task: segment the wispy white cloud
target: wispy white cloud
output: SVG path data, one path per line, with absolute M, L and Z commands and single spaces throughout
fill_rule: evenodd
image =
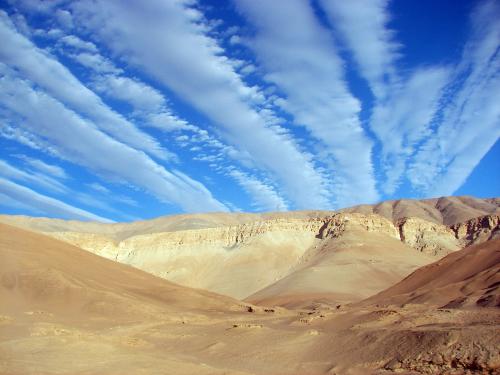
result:
M 302 153 L 292 138 L 286 134 L 281 134 L 269 128 L 264 121 L 248 102 L 254 99 L 255 90 L 243 83 L 216 40 L 210 37 L 202 15 L 197 11 L 189 7 L 190 2 L 172 1 L 157 3 L 106 1 L 89 2 L 81 1 L 72 5 L 74 17 L 112 51 L 147 73 L 217 124 L 225 140 L 239 149 L 250 154 L 256 165 L 272 172 L 289 198 L 299 207 L 325 207 L 329 205 L 323 186 L 325 182 L 322 175 L 315 170 L 309 156 Z
M 110 190 L 101 184 L 100 184 L 96 182 L 88 184 L 88 187 L 100 193 L 106 194 L 110 194 L 111 192 Z
M 69 30 L 73 29 L 74 25 L 73 26 L 73 21 L 71 13 L 67 10 L 63 9 L 57 9 L 55 12 L 55 17 L 61 26 L 65 29 L 69 29 Z
M 383 191 L 388 194 L 393 194 L 398 187 L 415 150 L 415 146 L 431 134 L 431 123 L 439 108 L 441 97 L 444 88 L 448 82 L 450 74 L 449 68 L 437 67 L 417 70 L 402 84 L 394 84 L 386 88 L 391 91 L 385 99 L 379 99 L 373 109 L 371 121 L 371 127 L 382 143 L 382 167 L 385 173 L 385 179 L 381 184 Z
M 44 140 L 37 136 L 25 130 L 10 124 L 6 118 L 0 117 L 0 137 L 17 142 L 35 150 L 42 150 L 46 153 L 53 156 L 60 156 L 54 148 L 48 143 Z M 10 114 L 3 114 L 4 116 L 9 117 Z M 2 109 L 1 105 L 0 109 Z
M 51 175 L 58 178 L 64 179 L 68 178 L 68 177 L 64 169 L 59 166 L 47 163 L 41 160 L 28 157 L 23 157 L 24 161 L 30 166 L 46 175 Z
M 118 74 L 124 71 L 120 68 L 116 67 L 110 60 L 104 57 L 98 53 L 92 53 L 84 52 L 76 53 L 66 52 L 65 55 L 87 68 L 99 73 L 109 73 Z
M 62 193 L 66 193 L 68 190 L 63 184 L 56 180 L 50 177 L 43 174 L 25 171 L 17 168 L 11 165 L 5 161 L 0 159 L 0 176 L 7 178 L 31 183 L 45 188 L 51 191 Z
M 252 197 L 252 204 L 254 208 L 260 211 L 284 211 L 289 208 L 283 198 L 279 196 L 279 195 L 273 187 L 250 175 L 239 170 L 233 169 L 228 172 L 231 177 L 235 179 L 240 186 Z
M 98 50 L 95 44 L 91 42 L 85 41 L 74 35 L 64 35 L 59 41 L 67 46 L 71 47 L 77 50 L 81 50 L 90 52 L 91 53 L 96 53 Z
M 96 182 L 94 182 L 86 185 L 91 189 L 92 198 L 96 199 L 100 199 L 111 200 L 131 206 L 135 207 L 139 207 L 139 203 L 133 199 L 131 197 L 113 192 L 109 189 L 101 184 Z M 100 193 L 100 198 L 95 198 L 96 193 Z
M 13 182 L 0 177 L 0 205 L 3 196 L 3 198 L 7 197 L 17 203 L 14 206 L 21 204 L 23 208 L 28 208 L 32 211 L 48 215 L 70 219 L 87 220 L 106 222 L 112 222 L 112 220 L 70 205 L 61 201 L 45 195 L 43 195 L 31 189 Z
M 40 214 L 41 212 L 36 208 L 22 202 L 15 200 L 11 197 L 5 194 L 0 193 L 0 207 L 13 208 L 17 210 L 21 210 L 24 212 L 28 212 L 32 214 Z
M 239 204 L 255 210 L 280 210 L 302 208 L 332 208 L 406 194 L 445 195 L 455 192 L 500 136 L 500 113 L 495 100 L 499 91 L 500 4 L 493 0 L 477 1 L 471 20 L 471 33 L 460 60 L 453 61 L 445 51 L 446 64 L 416 66 L 404 52 L 407 48 L 398 41 L 399 22 L 391 23 L 393 2 L 386 0 L 299 0 L 267 1 L 233 0 L 234 6 L 225 10 L 240 13 L 223 21 L 217 18 L 218 10 L 206 8 L 200 0 L 166 0 L 159 2 L 107 0 L 8 0 L 0 14 L 0 133 L 10 158 L 0 161 L 0 178 L 18 187 L 15 199 L 0 189 L 0 205 L 41 214 L 70 217 L 70 211 L 46 206 L 43 199 L 21 201 L 21 192 L 68 199 L 87 210 L 95 209 L 122 219 L 128 217 L 122 211 L 138 206 L 144 192 L 185 211 L 241 210 L 218 189 L 217 200 L 204 185 L 181 172 L 185 168 L 210 187 L 222 182 L 241 193 Z M 358 77 L 365 80 L 373 95 L 361 103 L 349 90 L 358 93 Z M 81 166 L 94 183 L 83 182 L 80 189 L 72 190 Z M 369 115 L 365 132 L 359 118 Z M 27 146 L 37 152 L 22 153 Z
M 228 209 L 213 197 L 209 191 L 200 183 L 177 171 L 168 171 L 145 154 L 117 141 L 98 130 L 93 124 L 78 115 L 50 96 L 33 88 L 27 81 L 16 77 L 14 72 L 3 65 L 0 81 L 0 105 L 6 108 L 22 118 L 19 125 L 49 141 L 67 160 L 88 168 L 98 174 L 119 182 L 127 182 L 142 188 L 164 202 L 172 203 L 187 211 L 224 211 Z
M 11 18 L 12 22 L 20 33 L 28 37 L 30 37 L 33 32 L 33 31 L 28 24 L 25 17 L 21 14 L 20 13 L 16 13 L 11 16 Z
M 366 79 L 374 95 L 375 100 L 369 125 L 383 146 L 380 158 L 385 178 L 380 184 L 383 191 L 390 195 L 394 194 L 400 184 L 415 146 L 428 136 L 430 123 L 439 108 L 442 91 L 447 83 L 450 73 L 448 67 L 429 67 L 417 69 L 403 77 L 397 66 L 401 45 L 395 40 L 395 33 L 388 26 L 391 17 L 388 10 L 389 0 L 367 0 L 351 1 L 319 0 L 333 27 L 338 30 L 341 38 L 348 47 L 359 70 L 360 75 Z
M 23 75 L 42 87 L 60 101 L 91 118 L 95 124 L 118 139 L 134 147 L 164 159 L 168 154 L 158 142 L 145 133 L 137 129 L 134 125 L 105 105 L 98 96 L 86 87 L 64 66 L 51 56 L 37 47 L 28 39 L 16 31 L 8 16 L 4 11 L 0 11 L 0 38 L 5 42 L 0 51 L 0 61 L 19 70 Z
M 400 45 L 395 40 L 395 33 L 386 26 L 391 19 L 387 8 L 390 0 L 358 0 L 354 1 L 320 0 L 321 5 L 325 11 L 332 25 L 339 30 L 342 40 L 349 46 L 361 74 L 370 84 L 373 91 L 378 98 L 385 98 L 388 94 L 388 84 L 398 79 L 394 64 L 399 56 Z
M 23 11 L 44 14 L 52 14 L 57 11 L 57 9 L 67 0 L 8 0 L 9 3 L 14 4 L 18 8 Z
M 57 193 L 63 196 L 66 196 L 72 192 L 63 184 L 50 176 L 51 175 L 60 178 L 67 178 L 67 176 L 62 168 L 57 166 L 48 164 L 40 160 L 33 159 L 24 157 L 25 163 L 35 169 L 37 171 L 27 170 L 23 170 L 15 167 L 3 160 L 0 160 L 0 176 L 10 180 L 15 180 L 44 188 L 47 191 L 53 193 Z M 5 206 L 24 209 L 28 209 L 28 211 L 39 213 L 44 213 L 43 208 L 39 207 L 37 208 L 32 205 L 28 206 L 22 202 L 16 202 L 9 198 L 12 201 L 10 205 L 4 198 L 3 205 Z
M 165 100 L 162 94 L 157 90 L 137 80 L 128 77 L 108 74 L 109 75 L 101 75 L 96 77 L 93 86 L 98 92 L 117 99 L 120 99 L 131 104 L 137 111 L 160 111 L 165 105 Z
M 325 145 L 326 163 L 330 166 L 334 181 L 335 199 L 339 205 L 344 206 L 358 202 L 372 202 L 378 198 L 371 160 L 371 142 L 364 133 L 359 118 L 361 104 L 349 91 L 344 74 L 343 62 L 339 57 L 329 31 L 321 25 L 315 16 L 314 10 L 307 1 L 297 0 L 282 2 L 242 0 L 236 0 L 237 5 L 256 30 L 256 35 L 249 43 L 265 71 L 265 78 L 279 87 L 287 95 L 286 99 L 281 101 L 281 107 L 294 116 L 294 122 L 307 128 L 313 136 Z
M 107 74 L 103 75 L 94 75 L 92 87 L 98 92 L 105 96 L 120 100 L 129 104 L 134 108 L 134 116 L 141 118 L 145 126 L 151 126 L 165 131 L 182 130 L 192 130 L 196 131 L 198 128 L 175 115 L 169 107 L 163 94 L 154 88 L 136 79 L 124 76 L 113 74 Z
M 123 69 L 119 68 L 109 59 L 101 55 L 96 48 L 85 48 L 85 43 L 89 43 L 89 45 L 95 47 L 95 44 L 78 39 L 72 44 L 81 46 L 83 50 L 87 49 L 91 52 L 81 52 L 77 53 L 63 49 L 60 52 L 82 65 L 89 68 L 91 79 L 90 85 L 93 90 L 107 98 L 109 98 L 127 103 L 134 109 L 133 116 L 139 118 L 144 126 L 151 126 L 167 132 L 177 130 L 191 130 L 195 131 L 200 128 L 190 124 L 185 120 L 174 114 L 165 97 L 160 91 L 145 83 L 136 78 L 125 76 Z M 59 37 L 61 42 L 72 35 Z
M 458 65 L 453 78 L 462 83 L 460 87 L 455 93 L 451 92 L 442 114 L 442 119 L 436 126 L 434 131 L 418 151 L 408 173 L 409 178 L 413 185 L 428 195 L 450 195 L 462 185 L 475 167 L 500 137 L 500 107 L 498 103 L 498 94 L 500 90 L 500 25 L 497 21 L 500 17 L 500 5 L 494 1 L 486 1 L 478 5 L 471 18 L 472 34 L 463 51 L 462 62 Z

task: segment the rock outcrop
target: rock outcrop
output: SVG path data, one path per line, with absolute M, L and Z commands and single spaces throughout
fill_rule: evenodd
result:
M 376 232 L 399 240 L 400 236 L 397 229 L 391 221 L 379 215 L 372 214 L 348 213 L 340 213 L 324 219 L 324 223 L 316 237 L 323 239 L 339 237 L 347 230 L 360 230 L 368 232 Z
M 427 254 L 441 257 L 451 252 L 461 249 L 463 246 L 463 242 L 456 238 L 454 231 L 448 227 L 421 219 L 414 217 L 401 219 L 397 223 L 399 230 L 401 241 L 413 248 Z
M 467 244 L 476 244 L 500 237 L 500 215 L 488 215 L 486 216 L 478 217 L 467 221 L 463 223 L 456 224 L 451 226 L 451 230 L 454 232 L 457 239 L 461 240 Z

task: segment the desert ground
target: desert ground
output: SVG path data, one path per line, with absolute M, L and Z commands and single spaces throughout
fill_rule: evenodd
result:
M 336 212 L 312 211 L 260 214 L 200 214 L 172 216 L 132 223 L 108 224 L 6 215 L 0 215 L 0 374 L 429 374 L 500 373 L 500 198 L 446 197 L 437 199 L 388 201 L 374 206 L 358 206 Z

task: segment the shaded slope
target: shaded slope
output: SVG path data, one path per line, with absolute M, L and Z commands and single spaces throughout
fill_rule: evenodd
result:
M 500 238 L 472 246 L 451 254 L 438 261 L 417 270 L 397 284 L 382 292 L 364 301 L 363 304 L 396 304 L 421 303 L 454 307 L 465 305 L 494 306 L 500 306 Z
M 132 318 L 167 311 L 206 309 L 240 309 L 238 302 L 229 298 L 176 285 L 131 267 L 108 260 L 55 239 L 2 224 L 0 224 L 0 289 L 1 309 L 3 313 L 17 314 L 24 311 L 42 309 L 67 316 L 85 314 L 111 315 L 117 318 Z

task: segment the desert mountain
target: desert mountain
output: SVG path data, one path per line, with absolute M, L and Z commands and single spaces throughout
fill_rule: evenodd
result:
M 112 260 L 131 265 L 152 274 L 185 286 L 199 288 L 253 302 L 289 306 L 303 306 L 325 302 L 333 304 L 357 301 L 387 288 L 413 271 L 471 243 L 478 243 L 497 236 L 500 210 L 497 200 L 466 197 L 449 197 L 422 201 L 410 200 L 391 201 L 371 206 L 360 206 L 338 212 L 318 211 L 260 214 L 227 214 L 221 213 L 172 216 L 132 223 L 106 224 L 11 216 L 0 216 L 0 221 L 46 234 Z M 372 281 L 366 287 L 365 276 L 370 275 Z
M 498 271 L 498 240 L 489 241 L 451 254 L 431 266 L 425 266 L 402 282 L 375 297 L 354 305 L 331 306 L 320 304 L 296 310 L 251 305 L 221 295 L 177 285 L 134 268 L 107 259 L 45 235 L 5 225 L 0 226 L 0 373 L 11 374 L 311 374 L 435 373 L 452 374 L 471 372 L 494 373 L 500 368 L 498 349 L 500 343 L 498 309 L 476 301 L 483 299 L 490 301 Z M 340 273 L 338 281 L 345 277 L 358 288 L 382 288 L 370 286 L 378 279 L 392 278 L 389 272 L 379 273 L 369 268 L 371 258 L 381 260 L 392 251 L 410 256 L 414 254 L 435 257 L 402 244 L 386 219 L 369 215 L 370 220 L 379 220 L 374 233 L 360 227 L 360 222 L 352 223 L 354 217 L 366 224 L 366 215 L 340 216 L 321 227 L 321 246 L 304 255 L 302 272 L 335 262 L 337 268 L 346 260 L 347 273 Z M 439 308 L 441 303 L 464 292 L 470 302 Z M 361 237 L 352 257 L 346 256 L 357 235 Z M 446 299 L 436 299 L 432 289 L 446 291 Z M 347 292 L 360 298 L 364 294 L 353 287 Z M 359 259 L 362 264 L 357 275 L 353 259 Z M 407 293 L 412 288 L 418 291 L 420 300 Z M 362 272 L 367 272 L 365 283 L 361 283 Z M 293 294 L 289 301 L 303 301 Z M 388 242 L 390 251 L 379 244 Z M 289 283 L 297 289 L 301 283 Z M 394 265 L 396 260 L 391 258 L 388 264 Z M 370 252 L 370 256 L 363 256 L 362 251 Z
M 135 235 L 162 232 L 168 232 L 197 229 L 233 226 L 276 219 L 285 219 L 291 217 L 299 219 L 305 219 L 326 216 L 332 213 L 331 211 L 295 211 L 297 212 L 271 213 L 230 213 L 184 214 L 128 223 L 120 223 L 106 224 L 95 222 L 88 222 L 21 216 L 0 215 L 0 221 L 27 228 L 34 231 L 45 232 L 64 232 L 69 231 L 98 234 L 120 241 Z M 453 225 L 478 217 L 490 215 L 500 215 L 500 198 L 483 199 L 466 196 L 460 197 L 445 197 L 421 200 L 405 199 L 390 201 L 386 201 L 373 205 L 361 205 L 340 210 L 340 212 L 351 212 L 365 214 L 376 214 L 384 217 L 394 222 L 407 217 L 416 217 L 436 224 Z

